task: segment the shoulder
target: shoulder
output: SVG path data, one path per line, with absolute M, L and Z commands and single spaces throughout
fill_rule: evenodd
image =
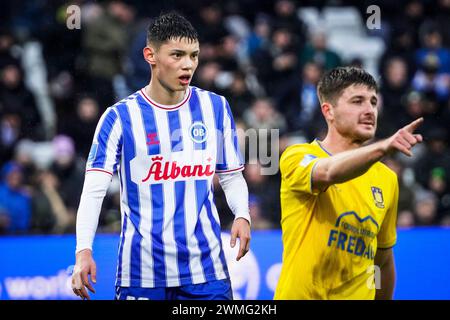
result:
M 115 114 L 120 117 L 121 114 L 128 111 L 128 109 L 129 105 L 136 102 L 139 98 L 140 94 L 139 93 L 140 90 L 134 93 L 129 95 L 129 96 L 118 101 L 111 106 L 106 109 L 105 113 Z
M 301 143 L 303 144 L 298 144 L 292 145 L 286 148 L 284 152 L 282 154 L 280 160 L 284 160 L 293 156 L 297 156 L 300 157 L 307 154 L 310 154 L 317 157 L 320 155 L 317 151 L 315 146 L 311 144 L 307 143 Z
M 303 144 L 296 144 L 288 147 L 282 154 L 280 160 L 280 167 L 281 171 L 293 165 L 297 166 L 299 162 L 306 158 L 306 161 L 311 161 L 315 158 L 320 157 L 320 153 L 313 144 L 305 143 Z
M 226 104 L 227 100 L 224 96 L 212 91 L 205 90 L 194 86 L 189 87 L 191 88 L 192 95 L 196 94 L 199 97 L 203 97 L 211 100 L 211 102 L 214 106 L 218 105 L 218 106 L 222 107 Z

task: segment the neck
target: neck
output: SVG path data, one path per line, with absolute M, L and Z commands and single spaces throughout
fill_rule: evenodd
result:
M 182 102 L 186 92 L 186 90 L 182 91 L 175 91 L 170 89 L 163 85 L 158 81 L 154 81 L 153 77 L 148 86 L 144 89 L 147 95 L 154 101 L 159 104 L 166 105 L 174 105 Z
M 329 129 L 328 133 L 324 140 L 320 143 L 324 149 L 333 155 L 341 152 L 355 149 L 360 147 L 363 145 L 364 141 L 355 140 L 348 137 L 345 137 L 340 134 L 332 129 Z

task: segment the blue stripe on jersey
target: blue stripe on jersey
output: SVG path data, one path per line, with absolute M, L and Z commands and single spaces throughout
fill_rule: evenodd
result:
M 200 219 L 200 214 L 204 205 L 204 201 L 208 201 L 207 186 L 208 182 L 205 180 L 195 180 L 196 195 L 197 215 L 197 221 L 195 229 L 195 233 L 201 253 L 201 261 L 203 272 L 205 276 L 207 281 L 213 280 L 217 280 L 216 277 L 212 259 L 211 258 L 211 250 L 209 246 L 208 241 L 204 233 L 202 225 Z
M 223 249 L 221 237 L 221 230 L 220 226 L 217 222 L 213 215 L 211 204 L 211 202 L 207 200 L 204 203 L 206 207 L 207 213 L 207 215 L 211 223 L 212 229 L 217 239 L 220 244 L 220 258 L 224 271 L 228 278 L 228 271 Z M 210 193 L 211 192 L 213 192 L 211 187 Z
M 141 286 L 141 241 L 142 237 L 139 232 L 140 218 L 140 207 L 138 187 L 131 179 L 130 162 L 136 155 L 136 148 L 135 143 L 128 106 L 125 103 L 118 106 L 117 107 L 122 123 L 124 141 L 128 142 L 123 144 L 124 160 L 126 184 L 127 197 L 130 210 L 130 220 L 133 225 L 135 230 L 132 241 L 131 249 L 130 284 L 132 286 Z
M 171 142 L 172 152 L 182 151 L 183 149 L 183 140 L 180 122 L 179 110 L 174 110 L 176 111 L 168 111 L 167 114 L 169 126 L 170 134 L 170 138 Z
M 186 234 L 185 211 L 185 181 L 178 181 L 174 183 L 175 193 L 175 202 L 174 225 L 174 229 L 175 239 L 177 246 L 177 256 L 179 273 L 180 285 L 186 285 L 192 283 L 191 273 L 189 265 L 189 252 L 187 246 Z
M 127 229 L 127 217 L 125 213 L 124 214 L 123 221 L 123 225 L 121 234 L 119 250 L 118 263 L 117 273 L 117 277 L 116 277 L 118 282 L 117 285 L 121 286 L 122 272 L 122 259 L 124 242 L 125 238 L 125 234 Z
M 116 151 L 116 156 L 115 163 L 113 167 L 113 172 L 116 172 L 117 170 L 118 164 L 119 166 L 122 151 L 121 150 L 123 141 L 123 137 L 121 136 L 119 140 L 118 145 Z
M 240 151 L 238 143 L 238 140 L 236 128 L 233 116 L 228 101 L 225 100 L 225 103 L 227 114 L 230 120 L 231 126 L 231 137 L 233 141 L 234 149 L 234 151 L 238 158 L 241 166 L 242 165 L 244 164 Z
M 192 123 L 199 122 L 203 123 L 204 125 L 202 112 L 201 107 L 198 95 L 197 90 L 192 90 L 191 99 L 190 97 L 189 104 L 191 113 Z M 195 150 L 205 150 L 206 148 L 206 142 L 201 142 L 201 143 L 193 141 Z
M 113 128 L 114 124 L 117 119 L 117 114 L 111 109 L 105 117 L 101 126 L 99 130 L 97 138 L 98 142 L 98 146 L 96 154 L 94 159 L 92 163 L 92 168 L 105 168 L 105 165 L 107 150 L 108 141 Z
M 138 95 L 137 98 L 139 106 L 141 111 L 141 115 L 143 122 L 145 130 L 145 137 L 147 138 L 148 154 L 151 155 L 159 154 L 160 152 L 159 135 L 154 112 L 153 108 L 141 97 L 143 96 Z
M 166 269 L 164 257 L 164 245 L 162 236 L 163 232 L 164 218 L 164 207 L 163 184 L 150 184 L 150 190 L 152 197 L 152 206 L 151 210 L 152 214 L 152 228 L 151 232 L 152 244 L 152 257 L 154 265 L 153 265 L 155 281 L 155 287 L 167 287 L 166 278 Z
M 219 95 L 213 94 L 209 92 L 208 94 L 212 104 L 215 115 L 217 130 L 217 153 L 216 170 L 227 170 L 226 157 L 226 151 L 224 145 L 224 119 L 223 104 Z

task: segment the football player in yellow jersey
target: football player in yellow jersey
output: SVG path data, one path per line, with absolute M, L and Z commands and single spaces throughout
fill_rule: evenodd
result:
M 420 118 L 401 129 L 387 139 L 370 144 L 365 143 L 374 137 L 376 131 L 378 110 L 377 84 L 371 75 L 362 69 L 351 67 L 339 67 L 330 71 L 322 77 L 317 88 L 322 113 L 328 125 L 327 135 L 323 141 L 316 140 L 309 144 L 290 145 L 281 156 L 280 167 L 282 178 L 281 189 L 283 257 L 281 273 L 274 299 L 392 299 L 395 283 L 395 267 L 392 247 L 396 244 L 396 227 L 398 192 L 397 175 L 380 161 L 384 156 L 399 151 L 411 157 L 411 148 L 422 141 L 422 136 L 413 132 L 424 119 Z

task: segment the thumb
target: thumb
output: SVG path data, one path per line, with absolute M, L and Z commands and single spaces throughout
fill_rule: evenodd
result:
M 91 279 L 93 283 L 96 283 L 96 266 L 94 262 L 91 267 Z
M 230 244 L 232 249 L 233 248 L 235 247 L 237 235 L 237 231 L 234 229 L 232 229 L 231 234 L 231 239 Z

